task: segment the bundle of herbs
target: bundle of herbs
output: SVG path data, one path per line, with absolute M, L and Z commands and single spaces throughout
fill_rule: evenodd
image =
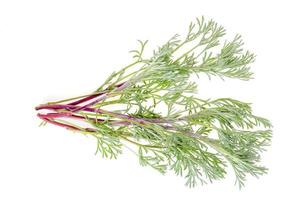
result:
M 44 111 L 37 114 L 43 120 L 43 124 L 50 123 L 74 131 L 93 136 L 97 141 L 97 150 L 104 158 L 117 158 L 122 152 L 123 144 L 135 151 L 142 166 L 148 165 L 162 173 L 172 169 L 177 175 L 186 177 L 186 185 L 191 187 L 199 183 L 211 182 L 225 177 L 227 166 L 231 166 L 235 172 L 237 185 L 243 186 L 247 174 L 258 176 L 266 173 L 267 169 L 260 165 L 260 154 L 271 141 L 271 123 L 266 119 L 253 114 L 250 104 L 229 98 L 209 99 L 201 99 L 195 96 L 197 89 L 197 84 L 190 79 L 191 75 L 203 73 L 210 77 L 215 76 L 248 80 L 253 76 L 248 65 L 254 61 L 255 55 L 242 49 L 243 43 L 240 35 L 236 35 L 233 40 L 221 42 L 225 35 L 225 29 L 212 20 L 207 21 L 203 17 L 190 24 L 188 31 L 184 38 L 176 35 L 154 51 L 150 57 L 145 56 L 144 51 L 148 41 L 139 41 L 139 49 L 133 51 L 133 62 L 110 76 L 97 90 L 90 94 L 37 106 L 35 110 Z

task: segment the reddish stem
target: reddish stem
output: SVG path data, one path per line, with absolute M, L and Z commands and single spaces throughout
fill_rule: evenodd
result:
M 60 118 L 62 117 L 78 119 L 83 120 L 87 119 L 92 121 L 104 122 L 105 120 L 103 119 L 87 117 L 79 116 L 80 115 L 75 115 L 69 112 L 62 112 L 58 113 L 52 113 L 42 114 L 38 114 L 38 116 L 44 120 L 44 119 L 48 119 L 48 120 L 56 118 Z M 127 126 L 133 124 L 131 123 L 126 121 L 122 121 L 108 120 L 108 124 L 109 123 L 112 125 L 123 126 Z
M 84 102 L 88 101 L 101 95 L 105 93 L 102 92 L 100 93 L 91 95 L 86 97 L 70 103 L 67 105 L 77 105 Z
M 84 109 L 94 105 L 101 101 L 106 99 L 109 96 L 107 92 L 106 94 L 105 92 L 98 96 L 102 96 L 93 101 L 83 106 L 77 108 L 73 110 L 72 111 L 72 112 L 76 112 Z M 116 90 L 116 91 L 120 91 L 128 87 L 129 85 L 129 83 L 128 82 L 124 82 L 114 86 Z
M 41 114 L 38 113 L 37 116 L 43 120 L 52 124 L 65 128 L 73 130 L 80 131 L 80 129 L 74 126 L 66 124 L 51 120 Z
M 85 128 L 81 129 L 77 127 L 67 124 L 66 124 L 52 120 L 47 117 L 47 115 L 37 114 L 38 117 L 47 122 L 58 126 L 61 127 L 71 130 L 78 131 L 82 131 L 84 130 L 88 132 L 97 132 L 97 130 L 92 128 Z M 48 113 L 50 114 L 60 114 L 58 113 Z M 56 115 L 52 115 L 54 116 Z
M 77 105 L 79 104 L 90 100 L 101 95 L 105 94 L 108 89 L 108 87 L 105 91 L 95 94 L 90 95 L 86 97 L 75 101 L 68 104 L 69 105 Z M 123 82 L 123 83 L 118 84 L 113 87 L 117 88 L 121 88 L 118 90 L 124 89 L 123 86 L 124 88 L 127 84 L 124 84 L 127 82 Z M 123 87 L 121 87 L 122 85 Z
M 123 114 L 107 111 L 100 109 L 92 108 L 86 107 L 88 108 L 82 108 L 82 110 L 89 112 L 97 113 L 102 114 L 109 114 L 118 118 L 125 119 L 133 120 L 139 123 L 140 123 L 144 124 L 149 122 L 154 123 L 171 123 L 171 121 L 157 118 L 158 119 L 153 119 L 139 118 Z M 46 105 L 41 105 L 37 107 L 36 106 L 36 110 L 46 109 L 51 110 L 55 110 L 55 111 L 59 109 L 72 110 L 76 110 L 80 107 L 78 106 L 71 105 L 51 104 L 44 104 Z

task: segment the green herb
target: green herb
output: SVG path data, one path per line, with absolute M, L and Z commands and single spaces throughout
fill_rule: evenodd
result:
M 232 40 L 221 43 L 225 34 L 225 29 L 213 21 L 206 21 L 203 17 L 190 24 L 186 37 L 182 38 L 178 35 L 174 36 L 163 45 L 156 49 L 150 57 L 145 56 L 147 41 L 139 41 L 139 49 L 132 51 L 134 61 L 119 71 L 115 72 L 92 94 L 40 105 L 35 109 L 50 111 L 46 114 L 39 113 L 38 115 L 44 122 L 54 124 L 75 131 L 91 135 L 97 139 L 97 150 L 104 158 L 116 158 L 122 151 L 123 143 L 135 151 L 139 159 L 139 163 L 143 166 L 150 166 L 162 173 L 172 169 L 177 175 L 186 177 L 186 185 L 191 187 L 199 183 L 211 182 L 225 177 L 228 164 L 234 169 L 237 185 L 243 186 L 247 174 L 258 176 L 266 173 L 267 169 L 259 165 L 261 152 L 269 145 L 271 138 L 271 124 L 267 119 L 253 115 L 250 104 L 229 98 L 206 100 L 194 96 L 197 90 L 197 84 L 190 79 L 191 75 L 203 73 L 209 76 L 216 76 L 249 80 L 252 74 L 248 65 L 255 60 L 255 55 L 242 49 L 243 43 L 239 34 Z M 81 122 L 78 126 L 75 120 Z

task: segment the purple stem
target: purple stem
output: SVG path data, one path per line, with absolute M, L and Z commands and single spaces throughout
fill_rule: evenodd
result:
M 83 116 L 75 115 L 69 112 L 61 112 L 59 113 L 55 113 L 39 114 L 39 115 L 46 118 L 59 118 L 64 117 L 68 118 L 81 119 L 87 119 L 97 121 L 95 120 L 102 122 L 106 120 L 96 118 L 84 117 Z
M 47 118 L 47 119 L 51 118 L 51 119 L 55 118 L 59 118 L 64 117 L 78 119 L 87 119 L 92 121 L 96 121 L 103 122 L 106 120 L 97 118 L 86 117 L 75 115 L 69 112 L 62 112 L 60 113 L 53 113 L 43 114 L 39 114 L 38 113 L 39 117 Z M 130 122 L 122 121 L 108 120 L 109 123 L 113 125 L 131 125 L 131 123 Z
M 76 101 L 70 103 L 67 105 L 78 105 L 79 104 L 90 100 L 103 94 L 105 93 L 102 92 L 100 93 L 91 95 L 86 97 L 82 99 L 80 99 Z
M 38 117 L 45 121 L 58 126 L 76 131 L 82 131 L 84 130 L 88 132 L 97 132 L 97 130 L 92 128 L 85 128 L 81 129 L 77 127 L 70 125 L 54 121 L 48 118 L 48 117 L 52 116 L 52 118 L 59 115 L 54 115 L 56 114 L 60 114 L 60 116 L 64 116 L 68 117 L 73 116 L 68 113 L 63 113 L 65 114 L 59 113 L 50 113 L 45 115 L 39 114 L 38 113 Z M 132 124 L 133 123 L 122 121 L 116 121 L 115 125 L 120 125 L 127 126 Z M 170 125 L 161 125 L 162 127 L 170 130 L 179 131 L 177 128 Z M 193 133 L 190 131 L 183 132 L 188 135 L 196 138 L 200 138 L 200 135 L 195 133 Z M 81 117 L 80 115 L 79 117 Z
M 96 104 L 97 103 L 105 99 L 107 98 L 105 97 L 109 96 L 105 93 L 103 93 L 100 98 L 98 98 L 95 100 L 83 106 L 78 107 L 70 111 L 75 112 L 82 110 L 84 110 L 86 108 Z
M 70 111 L 75 112 L 82 110 L 83 110 L 88 107 L 92 106 L 101 101 L 105 99 L 109 96 L 108 93 L 103 93 L 100 95 L 102 96 L 93 101 L 83 106 L 77 108 L 73 110 Z M 120 91 L 128 87 L 129 85 L 129 83 L 128 82 L 124 82 L 124 83 L 119 84 L 115 86 L 116 90 L 119 91 Z
M 65 124 L 51 120 L 44 116 L 45 115 L 40 114 L 36 115 L 43 120 L 52 124 L 65 128 L 73 130 L 75 130 L 79 131 L 80 129 L 71 125 Z
M 149 123 L 170 123 L 172 122 L 167 120 L 161 119 L 153 119 L 139 118 L 123 114 L 107 111 L 100 109 L 85 107 L 87 108 L 82 108 L 81 110 L 89 112 L 97 113 L 102 114 L 108 114 L 115 117 L 122 119 L 130 120 L 134 121 L 138 123 L 144 124 Z M 71 110 L 75 110 L 79 108 L 79 106 L 70 105 L 50 104 L 52 105 L 45 104 L 47 105 L 41 105 L 37 107 L 36 106 L 36 110 L 46 109 L 51 110 L 55 110 L 55 111 L 59 109 Z

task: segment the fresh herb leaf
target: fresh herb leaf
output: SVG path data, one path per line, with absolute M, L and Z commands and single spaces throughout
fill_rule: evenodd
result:
M 150 166 L 162 173 L 172 169 L 176 175 L 184 176 L 189 187 L 224 178 L 226 174 L 226 168 L 228 164 L 233 167 L 236 177 L 236 183 L 242 188 L 247 174 L 258 177 L 268 170 L 260 165 L 260 153 L 270 144 L 272 132 L 272 126 L 268 119 L 254 115 L 250 104 L 229 98 L 209 99 L 204 100 L 195 96 L 198 85 L 189 78 L 194 74 L 198 75 L 204 73 L 210 77 L 214 76 L 249 80 L 252 76 L 249 65 L 254 61 L 255 55 L 243 49 L 243 43 L 240 35 L 236 35 L 232 41 L 223 41 L 226 32 L 224 28 L 212 20 L 206 21 L 203 17 L 190 24 L 186 37 L 182 38 L 177 34 L 161 46 L 154 50 L 152 57 L 146 57 L 147 41 L 139 41 L 139 49 L 131 51 L 134 61 L 120 70 L 111 74 L 108 78 L 96 91 L 91 94 L 41 105 L 35 108 L 39 110 L 49 110 L 49 113 L 37 115 L 45 122 L 93 136 L 97 139 L 97 150 L 104 158 L 115 159 L 122 151 L 122 144 L 126 144 L 135 149 L 141 166 Z M 70 120 L 80 120 L 81 125 L 76 124 Z

